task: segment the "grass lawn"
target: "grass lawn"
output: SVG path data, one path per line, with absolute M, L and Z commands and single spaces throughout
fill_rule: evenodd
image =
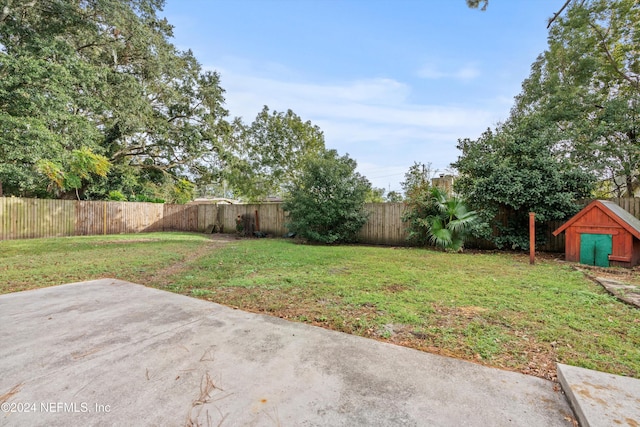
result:
M 489 253 L 448 254 L 424 249 L 353 246 L 309 246 L 278 239 L 240 240 L 185 233 L 155 233 L 147 234 L 42 239 L 0 242 L 0 293 L 104 277 L 114 277 L 208 300 L 251 311 L 264 313 L 324 327 L 555 380 L 555 361 L 640 378 L 640 310 L 618 301 L 569 265 L 553 260 L 538 260 L 535 266 L 529 266 L 527 254 Z

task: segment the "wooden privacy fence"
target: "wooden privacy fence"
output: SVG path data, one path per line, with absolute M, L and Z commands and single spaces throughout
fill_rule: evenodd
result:
M 29 199 L 9 197 L 0 197 L 0 240 L 64 236 L 91 235 L 146 232 L 159 231 L 181 231 L 234 233 L 236 229 L 236 219 L 243 215 L 250 220 L 255 228 L 270 235 L 279 236 L 286 234 L 286 215 L 280 203 L 223 205 L 197 204 L 177 205 L 128 202 L 55 200 L 45 199 Z M 405 225 L 401 222 L 402 202 L 393 204 L 367 204 L 366 208 L 370 213 L 369 221 L 358 234 L 361 242 L 374 244 L 401 245 L 405 243 L 406 237 Z
M 170 223 L 165 227 L 164 215 L 165 206 L 161 204 L 143 203 L 79 201 L 38 199 L 8 198 L 0 197 L 0 240 L 64 236 L 133 233 L 148 231 L 161 231 L 165 229 L 170 229 Z
M 271 235 L 280 236 L 286 233 L 286 215 L 280 203 L 225 205 L 199 204 L 176 205 L 130 202 L 50 200 L 46 199 L 28 199 L 9 197 L 0 197 L 0 240 L 63 236 L 112 234 L 163 231 L 188 231 L 209 233 L 213 232 L 236 233 L 236 218 L 243 215 L 248 218 L 256 229 Z M 402 203 L 372 203 L 364 205 L 370 215 L 368 221 L 358 234 L 359 241 L 367 244 L 406 245 L 407 229 L 401 218 L 404 208 Z M 540 226 L 544 230 L 547 244 L 537 246 L 541 251 L 564 251 L 564 234 L 556 237 L 550 233 L 564 222 L 554 221 Z M 611 199 L 635 216 L 640 219 L 640 198 Z M 469 246 L 486 246 L 478 242 L 470 242 Z
M 255 219 L 257 211 L 261 231 L 275 235 L 283 235 L 286 231 L 284 224 L 285 216 L 279 204 L 251 205 L 200 205 L 194 204 L 178 205 L 129 202 L 55 200 L 49 199 L 31 199 L 8 197 L 0 197 L 0 240 L 87 235 L 131 233 L 161 231 L 181 231 L 210 232 L 214 231 L 235 233 L 236 219 L 237 215 L 249 215 Z

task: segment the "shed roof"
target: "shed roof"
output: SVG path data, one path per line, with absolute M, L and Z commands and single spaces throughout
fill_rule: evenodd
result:
M 640 220 L 636 218 L 630 213 L 615 203 L 607 200 L 595 200 L 588 205 L 570 219 L 560 227 L 553 232 L 553 235 L 557 235 L 565 230 L 588 212 L 598 206 L 622 227 L 637 238 L 640 239 Z

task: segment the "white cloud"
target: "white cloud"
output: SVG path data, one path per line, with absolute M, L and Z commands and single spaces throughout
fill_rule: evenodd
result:
M 468 65 L 458 70 L 455 74 L 455 78 L 466 81 L 474 79 L 480 75 L 480 70 L 476 66 L 472 65 Z
M 418 77 L 426 79 L 452 79 L 464 81 L 470 81 L 475 79 L 480 76 L 481 72 L 479 68 L 476 64 L 471 63 L 463 66 L 457 69 L 444 71 L 439 67 L 432 64 L 425 64 L 417 73 Z
M 253 69 L 245 64 L 240 66 L 236 63 L 214 68 L 221 74 L 221 85 L 226 91 L 226 103 L 231 115 L 241 117 L 249 124 L 264 105 L 268 105 L 270 109 L 280 111 L 292 110 L 304 120 L 310 120 L 324 131 L 327 148 L 336 148 L 342 154 L 347 153 L 359 163 L 359 171 L 369 178 L 375 186 L 398 190 L 404 173 L 414 161 L 432 163 L 435 169 L 444 169 L 459 156 L 456 147 L 458 137 L 476 137 L 499 118 L 496 112 L 486 108 L 412 103 L 411 88 L 408 84 L 389 78 L 375 78 L 336 82 L 308 82 L 289 70 L 283 69 L 274 74 L 277 78 L 265 76 L 265 68 Z M 459 78 L 472 78 L 477 75 L 472 65 L 457 71 Z M 272 64 L 269 69 L 279 68 Z

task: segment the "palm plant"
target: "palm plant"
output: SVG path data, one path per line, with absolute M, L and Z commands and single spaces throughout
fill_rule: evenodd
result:
M 469 211 L 463 199 L 454 195 L 449 195 L 444 191 L 437 187 L 430 188 L 431 200 L 437 209 L 438 214 L 429 216 L 423 223 L 427 230 L 430 242 L 436 246 L 446 250 L 455 251 L 460 251 L 471 229 L 479 220 L 478 216 L 475 211 Z

